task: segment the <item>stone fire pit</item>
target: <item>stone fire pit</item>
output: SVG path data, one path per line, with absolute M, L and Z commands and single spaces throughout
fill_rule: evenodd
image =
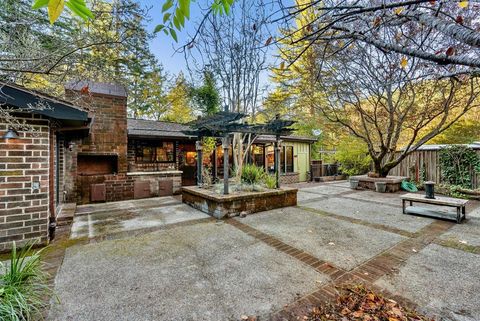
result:
M 214 190 L 202 188 L 196 186 L 182 187 L 182 202 L 191 206 L 218 219 L 236 216 L 243 212 L 247 214 L 264 211 L 272 209 L 297 205 L 297 188 L 283 187 L 277 189 L 255 192 L 242 192 L 238 191 L 234 193 L 226 195 L 216 193 Z

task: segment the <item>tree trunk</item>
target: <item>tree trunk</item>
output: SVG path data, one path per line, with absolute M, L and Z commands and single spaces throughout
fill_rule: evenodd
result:
M 382 160 L 374 160 L 374 175 L 371 176 L 374 176 L 384 178 L 387 176 L 391 168 L 386 166 L 382 165 Z

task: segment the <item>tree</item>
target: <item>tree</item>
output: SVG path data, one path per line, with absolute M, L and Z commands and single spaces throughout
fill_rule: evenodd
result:
M 213 73 L 209 70 L 205 70 L 203 77 L 203 85 L 197 88 L 193 87 L 191 92 L 193 103 L 197 110 L 201 111 L 205 115 L 211 115 L 219 111 L 220 107 L 220 95 L 218 90 L 216 86 L 216 82 Z
M 165 115 L 160 118 L 163 120 L 170 121 L 182 123 L 186 123 L 194 119 L 193 112 L 190 103 L 190 88 L 187 83 L 182 72 L 177 77 L 174 85 L 169 91 L 166 97 L 167 102 L 168 110 Z
M 62 97 L 64 82 L 83 80 L 114 82 L 125 85 L 129 93 L 129 111 L 131 115 L 153 117 L 164 109 L 164 84 L 165 76 L 163 70 L 149 49 L 148 43 L 152 36 L 145 28 L 146 11 L 132 0 L 119 0 L 112 3 L 104 0 L 94 1 L 91 5 L 96 18 L 86 22 L 67 16 L 60 17 L 52 26 L 42 12 L 30 9 L 30 0 L 6 0 L 0 15 L 1 24 L 0 33 L 0 76 L 3 80 L 17 83 L 32 89 L 37 89 L 57 97 Z M 2 119 L 11 119 L 2 108 Z
M 314 94 L 321 91 L 325 96 L 326 104 L 316 106 L 326 118 L 347 128 L 351 134 L 365 142 L 373 162 L 375 175 L 383 177 L 409 154 L 437 135 L 442 133 L 469 111 L 480 106 L 479 93 L 479 78 L 466 78 L 458 81 L 453 78 L 439 79 L 430 76 L 430 69 L 425 67 L 421 60 L 413 60 L 405 64 L 403 55 L 381 51 L 369 44 L 356 44 L 343 52 L 343 56 L 337 56 L 321 60 L 326 72 L 321 74 L 322 80 Z M 395 152 L 402 148 L 400 153 Z
M 189 56 L 187 61 L 196 70 L 203 71 L 206 63 L 218 79 L 222 97 L 231 112 L 237 112 L 251 115 L 253 120 L 258 110 L 260 94 L 260 77 L 267 67 L 267 50 L 260 48 L 262 39 L 269 33 L 266 27 L 268 8 L 260 1 L 241 0 L 235 3 L 228 17 L 213 15 L 208 16 L 200 24 L 194 46 L 189 49 L 185 48 L 188 54 L 190 50 L 198 54 Z M 242 166 L 246 158 L 245 150 L 250 146 L 254 139 L 253 135 L 247 135 L 235 133 L 233 139 L 233 162 L 237 177 L 240 175 Z

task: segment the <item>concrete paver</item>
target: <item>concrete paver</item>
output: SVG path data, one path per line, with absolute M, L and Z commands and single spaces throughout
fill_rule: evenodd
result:
M 313 291 L 327 281 L 328 277 L 315 271 L 308 266 L 272 248 L 229 225 L 210 222 L 149 233 L 140 237 L 109 241 L 69 248 L 60 271 L 56 279 L 56 292 L 62 302 L 52 308 L 49 320 L 66 321 L 177 320 L 206 320 L 211 321 L 238 320 L 243 315 L 256 315 L 265 316 L 294 301 L 298 294 L 303 295 Z

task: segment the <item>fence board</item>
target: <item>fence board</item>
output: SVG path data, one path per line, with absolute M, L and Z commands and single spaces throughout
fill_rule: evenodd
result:
M 412 178 L 418 179 L 421 174 L 421 167 L 423 163 L 425 167 L 426 180 L 430 180 L 438 183 L 442 183 L 441 170 L 439 163 L 439 150 L 419 150 L 408 155 L 401 163 L 391 170 L 389 175 L 396 176 L 406 176 Z M 474 174 L 472 169 L 472 186 L 476 189 L 480 188 L 480 174 Z M 476 150 L 476 153 L 480 155 L 480 150 Z

